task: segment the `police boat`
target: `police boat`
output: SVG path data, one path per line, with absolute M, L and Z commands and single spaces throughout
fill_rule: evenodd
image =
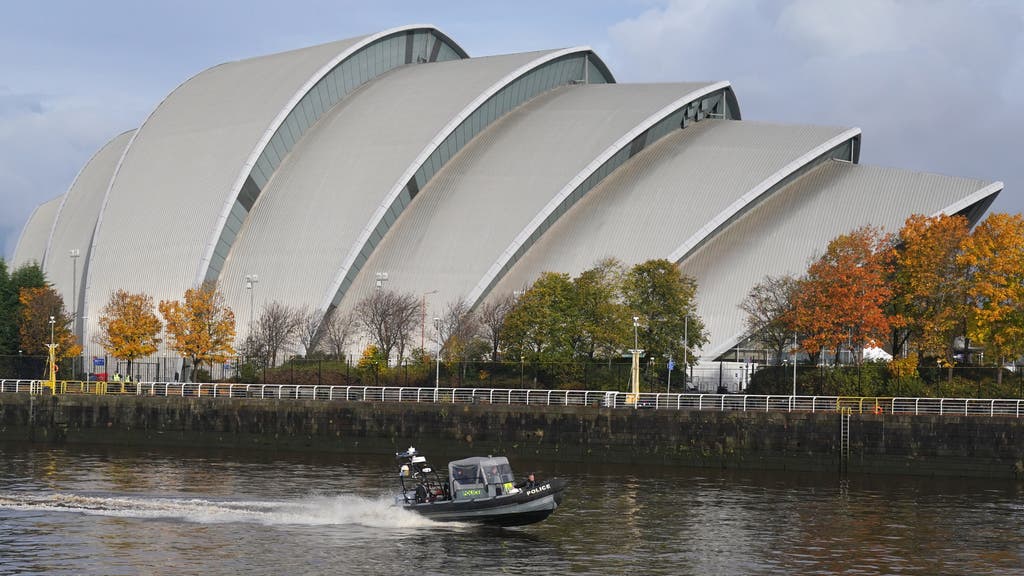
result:
M 426 458 L 411 447 L 404 452 L 396 453 L 396 458 L 402 462 L 399 471 L 401 494 L 395 498 L 397 505 L 436 521 L 451 522 L 467 522 L 506 527 L 532 524 L 546 519 L 561 504 L 567 482 L 556 478 L 544 481 L 525 480 L 516 483 L 507 457 L 472 457 L 449 462 L 446 476 L 428 464 Z

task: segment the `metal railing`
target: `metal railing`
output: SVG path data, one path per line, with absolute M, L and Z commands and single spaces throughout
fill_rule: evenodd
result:
M 460 403 L 556 406 L 588 406 L 629 409 L 768 412 L 835 412 L 846 411 L 863 414 L 930 414 L 954 416 L 1004 416 L 1021 417 L 1024 400 L 1003 399 L 803 396 L 681 393 L 641 393 L 637 397 L 630 393 L 601 391 L 476 388 L 437 388 L 322 385 L 226 384 L 218 383 L 57 381 L 55 394 L 137 395 L 224 398 L 286 399 L 380 402 Z M 43 393 L 43 380 L 0 380 L 0 393 L 26 392 L 36 394 Z

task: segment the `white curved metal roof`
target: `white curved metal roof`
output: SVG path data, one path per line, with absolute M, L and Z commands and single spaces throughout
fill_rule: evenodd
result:
M 812 256 L 822 253 L 830 239 L 864 225 L 880 226 L 891 232 L 897 231 L 911 214 L 954 213 L 967 207 L 964 201 L 979 202 L 1001 190 L 1002 183 L 853 164 L 830 159 L 776 191 L 686 258 L 681 264 L 681 271 L 697 278 L 699 287 L 697 311 L 710 331 L 711 339 L 702 352 L 703 357 L 713 359 L 735 346 L 744 337 L 743 314 L 737 307 L 752 286 L 768 275 L 803 274 Z
M 348 308 L 372 291 L 376 272 L 389 272 L 388 289 L 414 292 L 438 290 L 439 294 L 431 299 L 437 306 L 466 297 L 510 243 L 561 190 L 616 141 L 669 104 L 707 84 L 669 84 L 635 85 L 602 84 L 567 86 L 541 95 L 499 120 L 456 156 L 418 195 L 370 257 L 342 304 Z
M 586 47 L 447 62 L 467 55 L 433 26 L 404 26 L 368 36 L 216 66 L 184 82 L 157 107 L 139 130 L 116 137 L 89 161 L 65 195 L 38 206 L 23 229 L 11 265 L 38 261 L 78 315 L 95 318 L 114 288 L 147 293 L 157 300 L 177 298 L 204 278 L 218 278 L 244 334 L 251 302 L 350 307 L 372 289 L 377 272 L 389 273 L 387 288 L 419 295 L 439 290 L 430 300 L 432 316 L 460 297 L 478 298 L 522 288 L 545 269 L 576 274 L 609 255 L 630 264 L 650 258 L 672 258 L 699 280 L 698 308 L 712 334 L 703 356 L 716 357 L 742 338 L 742 316 L 736 306 L 763 275 L 798 271 L 833 237 L 865 223 L 897 228 L 909 213 L 962 212 L 979 219 L 1003 184 L 855 165 L 827 158 L 858 159 L 859 129 L 779 126 L 709 118 L 738 118 L 738 109 L 729 84 L 587 85 L 592 82 L 615 82 L 601 60 Z M 67 251 L 81 250 L 74 279 Z M 244 277 L 259 274 L 255 290 L 246 291 Z M 681 102 L 702 91 L 700 99 L 679 109 Z M 80 299 L 67 297 L 76 283 Z
M 751 122 L 708 119 L 677 131 L 635 156 L 588 194 L 554 224 L 491 291 L 496 294 L 505 294 L 528 285 L 545 270 L 557 270 L 575 275 L 593 266 L 604 257 L 613 256 L 628 265 L 654 258 L 666 258 L 686 239 L 697 233 L 708 221 L 751 191 L 776 178 L 779 170 L 802 158 L 809 159 L 808 152 L 820 149 L 823 143 L 837 144 L 855 135 L 842 127 L 790 126 Z
M 11 262 L 11 270 L 36 261 L 42 266 L 45 260 L 47 244 L 54 220 L 64 196 L 62 195 L 37 206 L 33 211 L 23 229 L 13 254 Z
M 379 207 L 389 205 L 389 195 L 411 166 L 415 173 L 417 158 L 449 123 L 497 83 L 501 83 L 510 72 L 542 62 L 557 50 L 426 64 L 398 69 L 372 81 L 339 105 L 310 130 L 267 185 L 242 229 L 222 272 L 221 285 L 241 327 L 248 325 L 251 307 L 244 276 L 259 275 L 255 296 L 256 315 L 266 293 L 286 305 L 318 305 L 329 292 L 352 247 Z
M 47 250 L 51 257 L 47 259 L 44 268 L 47 278 L 63 296 L 69 311 L 80 310 L 85 268 L 89 261 L 89 251 L 95 227 L 103 199 L 119 161 L 135 131 L 131 130 L 117 136 L 102 147 L 88 162 L 77 176 L 64 197 L 54 221 Z M 73 264 L 69 254 L 71 250 L 78 250 L 79 258 Z M 72 294 L 75 289 L 79 294 Z
M 156 108 L 132 139 L 108 190 L 93 239 L 91 261 L 86 280 L 85 315 L 94 318 L 113 290 L 120 289 L 150 294 L 156 301 L 181 297 L 185 290 L 201 280 L 209 263 L 211 244 L 216 242 L 225 223 L 225 207 L 232 207 L 255 159 L 301 92 L 346 57 L 377 39 L 419 28 L 403 27 L 378 34 L 223 64 L 202 72 L 179 86 Z

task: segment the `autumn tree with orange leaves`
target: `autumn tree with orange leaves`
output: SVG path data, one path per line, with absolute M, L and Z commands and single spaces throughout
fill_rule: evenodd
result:
M 877 228 L 863 227 L 848 234 L 837 237 L 829 243 L 825 253 L 809 267 L 806 276 L 798 283 L 795 300 L 795 326 L 803 338 L 802 347 L 815 356 L 823 350 L 837 350 L 846 342 L 853 348 L 855 364 L 861 364 L 863 348 L 873 341 L 884 339 L 890 329 L 890 322 L 884 308 L 893 293 L 886 279 L 891 269 L 891 239 Z
M 945 216 L 929 217 L 914 215 L 906 220 L 898 235 L 900 247 L 895 256 L 894 301 L 901 316 L 906 322 L 907 334 L 913 336 L 920 356 L 944 358 L 951 371 L 954 360 L 954 346 L 957 338 L 965 335 L 967 320 L 970 315 L 969 291 L 970 285 L 967 266 L 961 256 L 962 249 L 970 234 L 968 221 L 963 216 Z M 899 342 L 894 342 L 894 348 L 899 349 Z
M 168 344 L 183 357 L 190 359 L 192 365 L 197 371 L 204 364 L 210 365 L 212 371 L 213 362 L 223 362 L 236 353 L 232 346 L 235 336 L 235 319 L 233 311 L 226 305 L 224 296 L 217 288 L 215 282 L 204 282 L 201 287 L 186 290 L 184 301 L 160 301 L 159 310 L 166 322 L 166 331 L 169 337 Z
M 41 355 L 49 354 L 47 346 L 51 343 L 51 329 L 50 318 L 53 317 L 52 338 L 56 346 L 55 356 L 57 360 L 78 356 L 83 351 L 71 329 L 73 320 L 65 308 L 63 300 L 51 285 L 33 288 L 21 288 L 19 292 L 19 302 L 21 306 L 21 322 L 19 327 L 20 347 L 26 354 Z
M 971 280 L 969 290 L 972 313 L 968 331 L 970 337 L 983 343 L 988 354 L 1001 364 L 1007 358 L 1015 358 L 1024 353 L 1024 216 L 994 213 L 979 225 L 965 242 L 960 262 L 968 268 Z M 1002 384 L 1002 371 L 998 370 L 997 383 Z
M 145 294 L 134 294 L 121 290 L 117 290 L 102 310 L 99 321 L 100 333 L 94 338 L 111 356 L 128 362 L 128 371 L 130 375 L 134 360 L 151 355 L 156 352 L 161 341 L 159 335 L 163 326 L 156 314 L 152 297 Z

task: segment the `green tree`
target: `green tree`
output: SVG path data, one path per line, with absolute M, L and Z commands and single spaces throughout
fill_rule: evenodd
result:
M 22 288 L 42 288 L 46 286 L 45 276 L 37 263 L 26 264 L 9 273 L 5 262 L 0 258 L 0 355 L 14 355 L 20 348 L 20 327 L 22 316 L 22 305 L 18 299 Z
M 578 322 L 577 305 L 573 285 L 568 274 L 545 272 L 516 302 L 506 317 L 503 331 L 506 344 L 506 351 L 512 358 L 531 363 L 536 369 L 541 363 L 560 362 L 571 362 L 573 357 L 571 335 L 577 332 Z M 535 369 L 534 380 L 536 385 L 537 373 Z
M 15 354 L 18 338 L 15 300 L 11 295 L 10 279 L 6 262 L 0 257 L 0 356 Z
M 707 335 L 703 321 L 696 313 L 697 283 L 695 279 L 681 273 L 677 266 L 668 260 L 661 259 L 645 261 L 632 267 L 626 275 L 623 288 L 625 304 L 632 314 L 638 317 L 641 325 L 640 344 L 650 358 L 671 357 L 683 358 L 684 334 L 688 337 L 687 347 L 689 351 L 686 355 L 690 364 L 696 363 L 696 356 L 692 351 L 707 342 Z
M 594 267 L 583 272 L 573 280 L 573 287 L 576 293 L 575 300 L 577 302 L 578 332 L 572 336 L 575 356 L 592 361 L 598 358 L 609 358 L 616 356 L 631 345 L 630 329 L 631 323 L 629 311 L 623 304 L 621 296 L 625 271 L 622 263 L 612 257 L 601 261 Z
M 159 335 L 164 327 L 156 314 L 152 297 L 145 294 L 135 294 L 122 290 L 118 290 L 111 295 L 110 299 L 101 312 L 99 321 L 100 331 L 94 339 L 112 356 L 128 362 L 128 373 L 132 374 L 132 364 L 134 360 L 151 355 L 156 352 L 161 341 Z

